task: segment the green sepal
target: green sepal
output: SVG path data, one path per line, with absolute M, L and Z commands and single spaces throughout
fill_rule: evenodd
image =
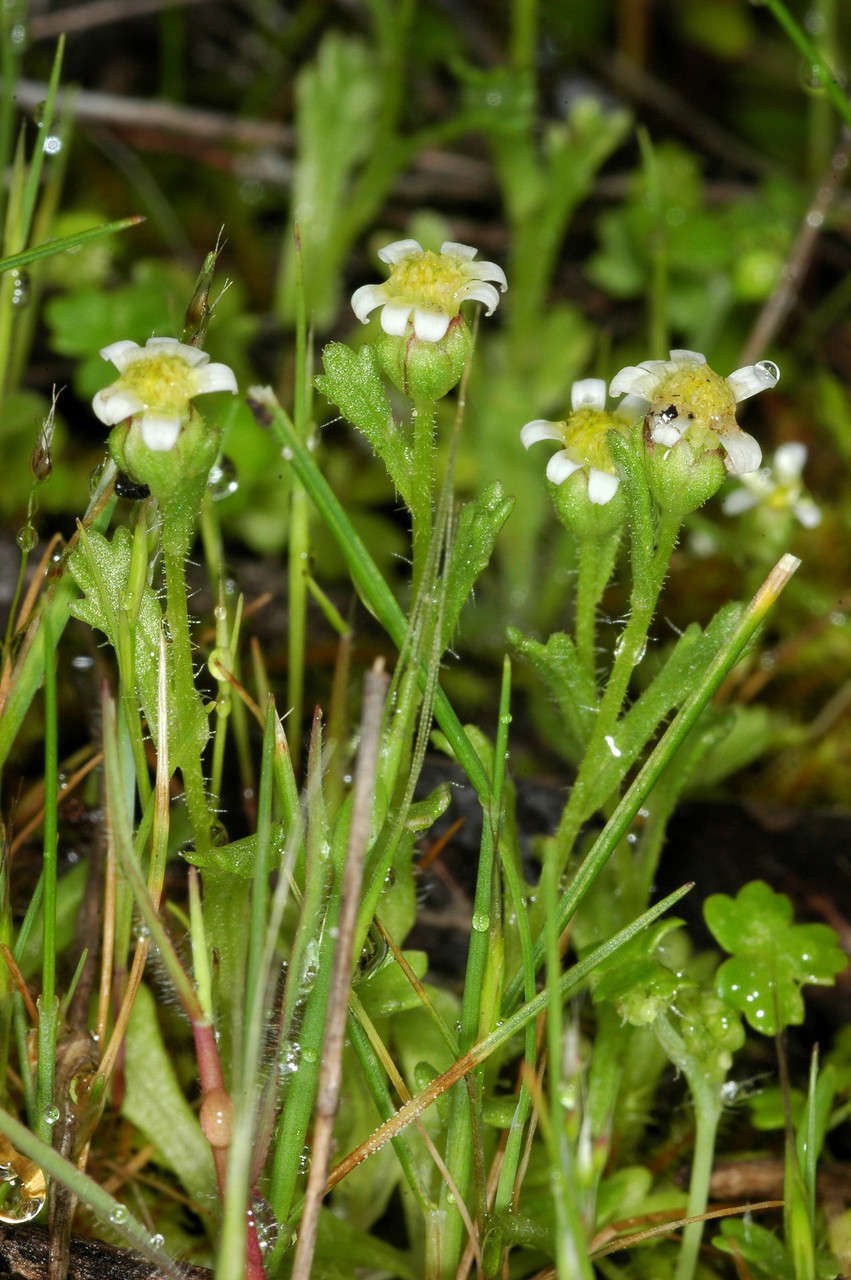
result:
M 325 372 L 316 379 L 316 386 L 325 397 L 340 408 L 341 412 L 366 437 L 375 453 L 380 457 L 394 486 L 410 510 L 412 489 L 411 458 L 402 432 L 394 419 L 386 391 L 377 366 L 376 356 L 371 347 L 365 345 L 356 353 L 340 342 L 331 342 L 323 351 L 323 365 Z
M 685 437 L 671 447 L 653 442 L 645 430 L 646 470 L 650 491 L 662 510 L 671 515 L 682 517 L 695 511 L 715 494 L 727 478 L 721 447 L 715 450 L 705 450 Z
M 732 956 L 720 966 L 716 978 L 717 993 L 745 1015 L 751 1026 L 764 1034 L 773 1035 L 787 1026 L 801 1024 L 804 1019 L 804 1007 L 800 989 L 804 983 L 830 985 L 847 964 L 847 957 L 838 946 L 836 932 L 824 923 L 794 925 L 792 904 L 785 895 L 776 893 L 764 881 L 756 880 L 744 886 L 735 899 L 723 894 L 711 895 L 704 904 L 704 917 L 709 928 L 717 940 Z
M 80 540 L 69 559 L 69 568 L 84 597 L 69 605 L 72 615 L 105 634 L 116 653 L 120 653 L 121 615 L 131 604 L 136 612 L 135 623 L 131 629 L 136 689 L 152 736 L 156 740 L 158 730 L 157 695 L 160 638 L 163 617 L 155 592 L 146 584 L 134 593 L 131 589 L 133 538 L 127 527 L 119 526 L 110 540 L 94 530 L 81 531 Z M 209 734 L 207 714 L 197 694 L 191 701 L 191 713 L 180 725 L 181 737 L 177 737 L 177 723 L 169 722 L 169 760 L 172 767 L 203 752 Z M 174 690 L 171 650 L 167 645 L 167 688 Z M 190 705 L 186 699 L 185 712 Z
M 209 426 L 200 413 L 191 406 L 177 439 L 171 450 L 153 451 L 143 441 L 140 416 L 125 420 L 113 428 L 108 439 L 108 447 L 117 466 L 135 481 L 146 486 L 161 505 L 163 516 L 162 536 L 164 547 L 184 555 L 189 551 L 210 471 L 218 455 L 220 444 L 220 431 Z
M 514 498 L 505 494 L 499 481 L 494 481 L 462 508 L 453 540 L 451 560 L 448 568 L 445 588 L 442 648 L 448 647 L 462 609 L 473 589 L 474 584 L 489 562 L 498 536 L 514 505 Z
M 440 400 L 460 382 L 472 350 L 472 336 L 462 316 L 458 315 L 452 321 L 444 337 L 438 342 L 419 340 L 410 330 L 403 336 L 393 336 L 382 332 L 375 340 L 374 347 L 379 365 L 387 377 L 398 389 L 418 403 Z
M 560 521 L 571 534 L 578 538 L 602 541 L 623 527 L 627 518 L 627 503 L 621 486 L 606 504 L 592 503 L 588 494 L 588 478 L 584 468 L 576 471 L 560 484 L 547 483 L 555 511 Z

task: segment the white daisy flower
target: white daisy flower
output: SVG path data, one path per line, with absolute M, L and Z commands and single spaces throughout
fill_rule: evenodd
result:
M 113 426 L 129 418 L 138 419 L 144 444 L 154 452 L 166 452 L 174 446 L 189 410 L 189 402 L 197 395 L 220 391 L 238 392 L 235 375 L 229 366 L 222 363 L 210 363 L 208 353 L 169 337 L 151 337 L 143 347 L 130 340 L 120 340 L 102 348 L 99 355 L 113 363 L 121 375 L 113 384 L 96 393 L 92 403 L 93 412 L 104 425 Z
M 419 340 L 435 343 L 441 340 L 464 301 L 473 300 L 483 303 L 487 315 L 491 315 L 500 301 L 495 282 L 504 293 L 507 287 L 506 275 L 498 264 L 487 261 L 474 261 L 477 250 L 471 246 L 449 241 L 443 242 L 439 253 L 423 249 L 415 239 L 401 239 L 382 248 L 378 256 L 393 269 L 385 284 L 368 284 L 357 288 L 350 301 L 357 318 L 366 324 L 371 311 L 381 306 L 381 328 L 391 336 L 404 336 L 413 312 L 413 333 Z
M 621 369 L 610 384 L 611 395 L 624 395 L 618 411 L 646 417 L 650 441 L 672 448 L 685 438 L 696 448 L 706 451 L 722 446 L 726 454 L 725 465 L 730 474 L 743 475 L 757 471 L 763 458 L 757 441 L 738 426 L 735 415 L 736 405 L 760 391 L 775 387 L 780 371 L 772 361 L 763 361 L 742 368 L 723 378 L 712 370 L 701 353 L 675 348 L 667 360 L 648 361 Z
M 792 441 L 780 446 L 775 452 L 771 466 L 742 476 L 742 485 L 731 492 L 724 500 L 722 508 L 726 515 L 736 515 L 757 507 L 770 511 L 791 511 L 804 528 L 814 528 L 821 522 L 822 514 L 816 502 L 803 491 L 802 475 L 808 451 L 802 442 Z
M 573 411 L 566 422 L 532 420 L 521 429 L 521 441 L 526 449 L 541 440 L 552 440 L 563 446 L 550 457 L 546 470 L 547 477 L 554 485 L 560 485 L 578 470 L 586 472 L 588 498 L 593 505 L 607 505 L 619 489 L 620 480 L 615 471 L 606 435 L 616 424 L 606 410 L 606 383 L 603 379 L 589 378 L 575 382 L 571 389 L 571 406 Z

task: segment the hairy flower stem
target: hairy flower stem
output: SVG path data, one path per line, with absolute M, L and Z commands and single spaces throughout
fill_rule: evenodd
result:
M 168 627 L 173 685 L 173 708 L 178 727 L 178 739 L 182 739 L 190 720 L 193 706 L 200 696 L 195 687 L 184 567 L 187 545 L 183 537 L 169 537 L 168 516 L 164 510 L 163 552 L 166 588 L 166 619 Z M 191 823 L 196 850 L 201 854 L 210 848 L 210 817 L 200 756 L 184 749 L 179 759 L 186 803 Z
M 575 609 L 575 626 L 576 646 L 579 657 L 591 676 L 595 678 L 596 658 L 595 634 L 596 630 L 596 616 L 602 594 L 610 579 L 622 531 L 617 530 L 603 538 L 583 538 L 579 540 L 577 582 Z
M 422 583 L 432 535 L 435 480 L 435 430 L 436 406 L 434 401 L 427 400 L 416 403 L 413 414 L 413 436 L 412 535 L 412 597 L 414 599 Z
M 634 668 L 643 656 L 649 630 L 681 523 L 678 517 L 664 515 L 659 526 L 655 548 L 646 567 L 635 565 L 629 620 L 619 640 L 611 670 L 581 766 L 554 840 L 552 854 L 560 874 L 567 862 L 582 824 L 605 798 L 594 794 L 595 782 L 608 755 L 618 744 L 612 745 L 613 735 Z

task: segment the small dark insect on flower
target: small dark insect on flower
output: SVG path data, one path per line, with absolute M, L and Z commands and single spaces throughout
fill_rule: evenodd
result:
M 116 477 L 115 484 L 115 491 L 117 496 L 133 500 L 140 500 L 148 497 L 150 493 L 148 486 L 143 484 L 139 484 L 133 481 L 124 472 L 119 472 Z
M 674 404 L 670 404 L 666 409 L 660 412 L 658 416 L 662 421 L 667 422 L 675 420 L 679 415 L 677 410 Z

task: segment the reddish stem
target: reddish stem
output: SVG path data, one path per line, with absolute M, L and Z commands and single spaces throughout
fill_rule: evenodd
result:
M 212 1023 L 193 1021 L 192 1026 L 198 1064 L 202 1098 L 202 1117 L 205 1110 L 224 1118 L 219 1133 L 213 1134 L 208 1126 L 201 1124 L 212 1150 L 220 1197 L 224 1203 L 227 1175 L 227 1159 L 230 1142 L 230 1117 L 231 1101 L 226 1091 Z M 249 1207 L 246 1225 L 246 1259 L 245 1280 L 267 1280 L 253 1212 Z

